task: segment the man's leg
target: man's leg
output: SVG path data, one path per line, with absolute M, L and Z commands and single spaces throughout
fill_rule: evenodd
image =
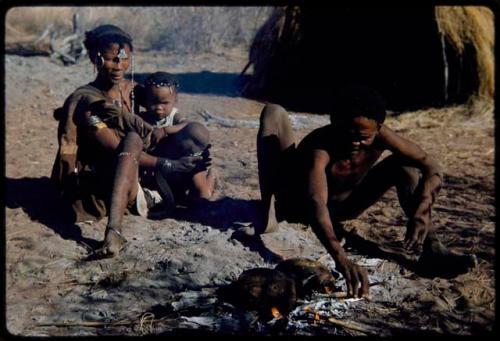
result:
M 278 223 L 276 219 L 274 205 L 274 197 L 279 189 L 280 177 L 280 168 L 282 168 L 283 155 L 288 151 L 295 148 L 295 143 L 293 130 L 288 117 L 288 113 L 281 106 L 273 104 L 267 104 L 262 111 L 260 118 L 260 125 L 257 137 L 257 148 L 258 170 L 261 198 L 261 210 L 259 219 L 255 227 L 257 234 L 277 231 Z
M 332 215 L 332 219 L 337 222 L 356 218 L 368 208 L 378 201 L 383 194 L 389 189 L 394 186 L 398 189 L 398 193 L 404 189 L 413 193 L 418 183 L 418 174 L 409 173 L 399 157 L 391 155 L 378 163 L 370 170 L 361 182 L 351 193 L 348 197 L 339 202 L 331 202 L 329 207 Z M 417 178 L 412 177 L 417 174 Z
M 465 272 L 476 265 L 478 259 L 473 255 L 462 255 L 448 250 L 440 241 L 437 235 L 435 227 L 431 225 L 431 209 L 425 218 L 429 223 L 431 229 L 428 233 L 423 245 L 422 251 L 419 258 L 419 263 L 420 271 L 433 275 L 437 275 L 448 274 L 452 275 Z M 412 217 L 417 209 L 421 197 L 423 186 L 423 180 L 419 172 L 416 168 L 408 167 L 403 167 L 408 180 L 400 184 L 397 188 L 399 201 L 407 217 Z
M 423 184 L 423 180 L 419 170 L 413 167 L 406 166 L 401 159 L 396 156 L 389 156 L 373 167 L 362 182 L 351 194 L 348 198 L 340 203 L 335 203 L 331 209 L 335 221 L 341 221 L 354 218 L 358 216 L 365 210 L 372 205 L 392 186 L 396 186 L 399 201 L 407 217 L 412 217 L 420 201 Z M 475 261 L 473 256 L 465 255 L 459 255 L 449 252 L 441 243 L 438 239 L 434 229 L 431 225 L 431 230 L 427 235 L 419 261 L 422 265 L 425 262 L 434 263 L 435 270 L 441 271 L 448 267 L 450 271 L 454 271 L 449 266 L 453 267 L 453 263 L 461 263 L 460 267 L 465 267 L 465 269 L 474 265 Z M 430 210 L 426 219 L 431 222 Z
M 138 134 L 134 133 L 130 133 L 123 139 L 123 149 L 119 152 L 111 197 L 109 217 L 105 235 L 104 244 L 101 250 L 102 256 L 112 257 L 118 255 L 126 240 L 122 235 L 122 222 L 124 213 L 128 203 L 132 202 L 136 198 L 138 190 L 138 161 L 144 144 Z

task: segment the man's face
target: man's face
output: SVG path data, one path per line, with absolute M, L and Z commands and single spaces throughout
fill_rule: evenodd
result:
M 103 59 L 103 64 L 101 65 L 97 64 L 99 73 L 106 79 L 110 81 L 113 84 L 117 84 L 125 78 L 125 73 L 129 67 L 130 63 L 130 58 L 131 54 L 130 47 L 126 44 L 121 49 L 118 43 L 113 43 L 105 50 L 100 52 L 100 54 Z
M 375 120 L 364 117 L 356 117 L 349 121 L 343 121 L 339 122 L 340 129 L 344 132 L 350 146 L 352 152 L 357 152 L 364 148 L 368 147 L 372 145 L 379 130 L 380 126 Z
M 158 119 L 162 119 L 168 116 L 172 111 L 174 107 L 177 100 L 177 95 L 176 90 L 171 87 L 164 86 L 158 87 L 153 87 L 147 88 L 146 94 L 146 98 L 147 108 L 149 112 L 155 115 Z

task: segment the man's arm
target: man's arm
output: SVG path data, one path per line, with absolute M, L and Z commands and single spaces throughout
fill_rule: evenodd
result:
M 345 278 L 349 295 L 357 297 L 367 296 L 369 292 L 369 285 L 366 271 L 362 268 L 348 260 L 347 255 L 341 245 L 334 231 L 332 222 L 328 208 L 328 187 L 325 169 L 329 162 L 329 156 L 325 151 L 319 150 L 314 150 L 312 164 L 308 172 L 308 201 L 310 205 L 311 219 L 311 225 L 314 231 L 333 259 Z
M 380 136 L 387 148 L 395 154 L 400 155 L 409 166 L 415 167 L 421 170 L 423 178 L 423 187 L 420 201 L 412 217 L 409 218 L 408 228 L 405 241 L 407 249 L 421 248 L 430 229 L 430 219 L 431 207 L 434 202 L 442 184 L 443 176 L 441 168 L 437 161 L 429 155 L 420 147 L 416 144 L 400 136 L 383 125 L 380 130 Z

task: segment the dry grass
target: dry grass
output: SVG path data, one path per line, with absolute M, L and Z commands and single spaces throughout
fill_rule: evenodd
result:
M 72 31 L 72 17 L 77 12 L 80 16 L 83 30 L 89 30 L 101 24 L 114 24 L 129 32 L 134 39 L 134 47 L 145 50 L 159 50 L 176 53 L 217 52 L 223 52 L 229 48 L 247 49 L 253 39 L 254 34 L 271 13 L 272 8 L 268 7 L 187 7 L 180 6 L 176 7 L 16 7 L 9 10 L 6 17 L 6 42 L 30 41 L 39 36 L 48 25 L 52 23 L 61 33 Z
M 6 19 L 6 43 L 14 42 L 27 41 L 31 40 L 39 36 L 49 24 L 53 24 L 56 29 L 64 31 L 72 29 L 72 19 L 75 9 L 68 7 L 16 7 L 11 9 L 7 12 Z
M 437 6 L 435 12 L 439 30 L 455 48 L 459 54 L 463 53 L 466 44 L 472 44 L 476 51 L 476 59 L 480 84 L 477 95 L 486 96 L 493 98 L 494 94 L 494 33 L 493 14 L 490 9 L 485 7 L 471 6 Z

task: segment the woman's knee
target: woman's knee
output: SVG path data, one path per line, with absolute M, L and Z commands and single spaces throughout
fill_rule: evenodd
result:
M 125 137 L 123 142 L 124 144 L 124 150 L 131 151 L 142 151 L 143 147 L 143 141 L 139 135 L 137 133 L 133 132 L 129 132 Z

